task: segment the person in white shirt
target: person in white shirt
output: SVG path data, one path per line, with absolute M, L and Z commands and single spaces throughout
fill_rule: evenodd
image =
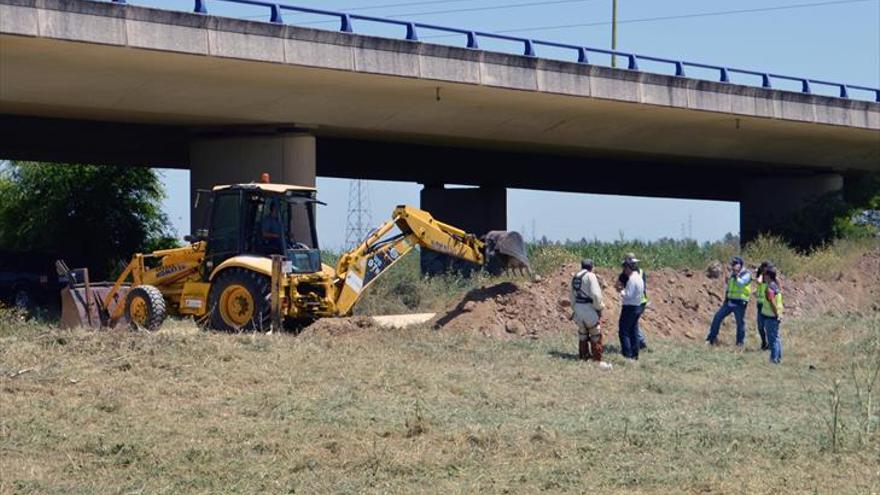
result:
M 604 307 L 601 286 L 597 277 L 593 272 L 593 261 L 585 258 L 581 263 L 581 270 L 572 277 L 570 298 L 573 310 L 572 318 L 578 326 L 579 350 L 579 358 L 585 360 L 593 359 L 598 362 L 602 362 L 603 351 L 604 347 L 601 326 L 601 317 Z
M 628 279 L 621 293 L 621 310 L 619 322 L 619 334 L 621 353 L 625 358 L 637 360 L 639 355 L 638 334 L 638 321 L 641 314 L 641 306 L 644 293 L 644 283 L 633 261 L 625 260 L 622 265 L 624 274 Z

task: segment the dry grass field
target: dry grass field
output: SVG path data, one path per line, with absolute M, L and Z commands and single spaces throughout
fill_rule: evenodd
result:
M 675 339 L 656 339 L 638 364 L 624 363 L 616 353 L 608 355 L 615 368 L 610 373 L 573 359 L 574 333 L 550 334 L 536 340 L 499 341 L 467 333 L 438 332 L 427 329 L 386 331 L 374 330 L 335 336 L 307 331 L 300 335 L 226 334 L 201 331 L 189 322 L 173 322 L 158 333 L 67 331 L 17 319 L 7 313 L 0 322 L 0 493 L 274 493 L 725 493 L 880 494 L 880 438 L 877 434 L 880 382 L 868 391 L 869 374 L 880 365 L 880 314 L 828 316 L 784 322 L 784 364 L 772 367 L 751 333 L 748 351 L 739 355 L 729 348 L 713 349 Z

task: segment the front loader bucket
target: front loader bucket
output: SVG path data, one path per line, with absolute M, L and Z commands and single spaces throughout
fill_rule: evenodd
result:
M 107 294 L 112 288 L 112 283 L 91 283 L 88 287 L 84 284 L 78 284 L 73 287 L 65 287 L 61 292 L 61 319 L 60 324 L 61 328 L 70 328 L 83 327 L 100 328 L 102 324 L 99 308 Z M 111 315 L 119 303 L 123 304 L 129 288 L 123 285 L 114 296 L 107 310 Z M 120 321 L 125 319 L 120 317 Z
M 522 237 L 518 232 L 512 231 L 491 231 L 485 236 L 486 248 L 486 265 L 489 272 L 496 275 L 501 273 L 506 270 L 518 269 L 528 271 L 531 275 L 531 269 L 527 255 L 525 243 Z

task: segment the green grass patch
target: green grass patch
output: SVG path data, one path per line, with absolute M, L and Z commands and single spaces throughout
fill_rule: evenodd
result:
M 551 492 L 574 493 L 874 493 L 880 486 L 876 461 L 880 453 L 877 427 L 879 383 L 872 388 L 870 408 L 865 380 L 880 361 L 880 316 L 842 316 L 784 322 L 785 363 L 772 367 L 765 353 L 716 349 L 658 338 L 636 366 L 611 353 L 612 372 L 572 359 L 576 344 L 574 332 L 533 340 L 503 342 L 470 335 L 418 330 L 374 332 L 336 337 L 309 334 L 237 335 L 202 332 L 187 322 L 173 322 L 158 333 L 65 331 L 17 326 L 0 331 L 0 493 L 268 493 Z

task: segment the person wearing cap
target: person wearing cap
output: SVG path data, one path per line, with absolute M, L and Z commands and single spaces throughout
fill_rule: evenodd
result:
M 641 276 L 644 287 L 644 292 L 640 309 L 639 322 L 636 329 L 639 349 L 643 350 L 647 348 L 647 345 L 645 335 L 641 328 L 640 324 L 641 318 L 647 306 L 649 301 L 647 293 L 647 276 L 644 270 L 639 266 L 640 260 L 636 258 L 634 253 L 631 252 L 626 254 L 625 259 L 630 261 L 634 264 L 636 272 Z
M 778 281 L 777 269 L 771 265 L 764 270 L 763 274 L 766 282 L 766 286 L 763 294 L 759 293 L 759 299 L 763 299 L 762 309 L 760 311 L 764 317 L 764 322 L 766 329 L 768 345 L 770 351 L 770 355 L 769 359 L 771 363 L 780 364 L 782 357 L 782 341 L 780 331 L 780 324 L 782 319 L 783 307 L 783 300 L 782 291 Z
M 637 360 L 639 356 L 639 348 L 637 335 L 638 321 L 641 314 L 641 306 L 644 293 L 644 284 L 640 274 L 636 270 L 635 263 L 626 259 L 622 264 L 623 274 L 626 278 L 626 283 L 621 293 L 621 310 L 619 322 L 619 336 L 622 355 L 626 358 Z
M 768 350 L 769 347 L 766 335 L 764 314 L 762 310 L 764 301 L 764 295 L 767 288 L 767 284 L 765 280 L 764 274 L 767 268 L 774 266 L 768 261 L 763 261 L 759 266 L 756 272 L 757 292 L 756 302 L 757 306 L 757 319 L 756 321 L 758 334 L 761 340 L 761 350 Z
M 709 345 L 717 345 L 717 336 L 723 321 L 729 314 L 733 312 L 736 322 L 736 345 L 743 350 L 746 332 L 745 313 L 751 293 L 751 273 L 745 268 L 743 259 L 736 255 L 730 262 L 730 275 L 727 282 L 726 295 L 724 302 L 715 315 L 711 324 L 706 340 Z
M 572 318 L 578 326 L 579 352 L 579 358 L 585 360 L 593 359 L 598 362 L 602 362 L 603 352 L 604 347 L 601 326 L 602 311 L 604 307 L 601 286 L 597 277 L 593 272 L 593 261 L 585 258 L 581 263 L 581 270 L 572 277 L 570 294 L 573 311 Z

